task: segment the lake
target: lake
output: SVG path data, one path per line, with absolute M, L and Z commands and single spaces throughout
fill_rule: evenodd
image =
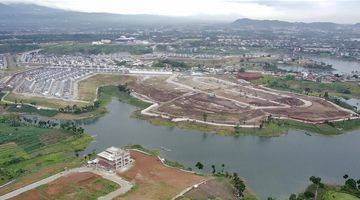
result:
M 353 71 L 360 71 L 360 62 L 346 60 L 344 59 L 334 58 L 328 57 L 314 56 L 310 56 L 310 58 L 314 60 L 319 62 L 323 62 L 327 64 L 331 64 L 335 70 L 333 73 L 337 73 L 341 74 L 350 73 Z
M 108 106 L 109 113 L 105 116 L 87 123 L 83 125 L 87 132 L 95 136 L 95 141 L 88 147 L 87 152 L 94 150 L 99 152 L 110 146 L 116 146 L 120 147 L 129 144 L 140 144 L 149 149 L 164 147 L 172 151 L 162 151 L 161 155 L 170 160 L 174 160 L 194 169 L 196 162 L 200 161 L 206 166 L 205 170 L 210 171 L 212 163 L 219 168 L 224 162 L 226 170 L 239 173 L 260 198 L 264 199 L 270 196 L 285 199 L 292 193 L 302 192 L 309 183 L 308 178 L 312 175 L 320 176 L 327 182 L 334 183 L 342 181 L 342 177 L 345 173 L 360 179 L 360 130 L 337 136 L 325 136 L 313 134 L 309 136 L 302 131 L 291 131 L 286 135 L 279 137 L 271 137 L 245 136 L 233 137 L 167 127 L 155 126 L 145 121 L 128 117 L 136 108 L 130 105 L 113 100 Z

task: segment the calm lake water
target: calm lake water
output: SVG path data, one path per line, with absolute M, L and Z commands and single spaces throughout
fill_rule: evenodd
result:
M 103 117 L 83 125 L 87 132 L 95 136 L 95 141 L 87 148 L 88 153 L 93 150 L 100 151 L 110 146 L 116 146 L 120 147 L 127 144 L 140 144 L 150 149 L 164 147 L 172 151 L 161 152 L 162 156 L 170 160 L 176 160 L 188 167 L 194 168 L 195 163 L 199 161 L 203 163 L 209 171 L 213 163 L 220 169 L 221 164 L 225 163 L 227 171 L 237 172 L 246 180 L 248 184 L 258 195 L 262 200 L 270 196 L 285 199 L 292 193 L 301 192 L 308 184 L 308 178 L 312 175 L 320 176 L 327 182 L 334 183 L 342 181 L 342 176 L 346 173 L 360 179 L 360 130 L 337 136 L 306 135 L 301 131 L 291 131 L 285 136 L 269 138 L 253 136 L 243 136 L 237 137 L 221 136 L 213 134 L 152 125 L 146 121 L 130 118 L 129 115 L 136 109 L 132 106 L 113 100 L 109 105 L 109 113 Z
M 360 71 L 360 62 L 346 60 L 342 59 L 326 57 L 318 57 L 313 56 L 309 58 L 317 61 L 326 63 L 327 64 L 331 64 L 335 70 L 333 73 L 340 73 L 338 74 L 350 73 L 353 71 Z

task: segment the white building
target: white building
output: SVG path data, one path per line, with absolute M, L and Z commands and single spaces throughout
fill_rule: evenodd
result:
M 129 150 L 126 150 L 114 147 L 109 147 L 104 151 L 98 154 L 97 153 L 97 158 L 96 160 L 98 165 L 105 168 L 109 169 L 116 170 L 127 167 L 133 162 L 133 160 L 130 156 L 130 154 Z

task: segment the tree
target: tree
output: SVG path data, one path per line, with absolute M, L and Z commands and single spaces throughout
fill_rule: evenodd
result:
M 207 121 L 207 117 L 208 117 L 207 113 L 204 112 L 203 115 L 203 121 L 207 122 L 205 121 Z
M 296 194 L 291 194 L 289 198 L 289 200 L 297 200 L 297 198 Z
M 245 189 L 246 189 L 246 187 L 244 183 L 239 177 L 237 173 L 233 173 L 232 182 L 234 186 L 235 190 L 235 192 L 236 196 L 241 197 L 243 197 Z
M 211 165 L 212 169 L 212 173 L 215 174 L 216 172 L 215 165 Z
M 346 180 L 345 185 L 347 187 L 352 190 L 357 190 L 358 188 L 357 187 L 357 183 L 354 179 L 350 178 Z
M 317 200 L 318 188 L 322 185 L 321 182 L 321 178 L 319 177 L 311 176 L 309 180 L 314 184 L 316 185 L 315 195 L 314 196 L 314 200 Z
M 329 99 L 329 95 L 327 91 L 324 93 L 324 97 L 325 99 Z
M 235 133 L 238 134 L 240 133 L 240 127 L 238 123 L 234 128 L 235 129 Z
M 204 166 L 203 165 L 201 162 L 197 162 L 195 166 L 200 170 L 202 170 Z

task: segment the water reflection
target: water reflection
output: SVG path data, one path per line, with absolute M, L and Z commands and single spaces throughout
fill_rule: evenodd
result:
M 214 164 L 219 168 L 223 162 L 229 171 L 237 172 L 246 179 L 248 183 L 260 197 L 265 198 L 271 196 L 286 198 L 289 194 L 301 191 L 308 183 L 308 178 L 312 175 L 322 176 L 326 181 L 335 182 L 342 181 L 342 176 L 347 173 L 360 178 L 360 158 L 360 131 L 354 131 L 343 135 L 330 137 L 314 134 L 310 137 L 302 131 L 290 131 L 287 135 L 273 138 L 253 136 L 244 136 L 232 137 L 194 131 L 183 130 L 173 127 L 154 126 L 145 121 L 128 117 L 136 108 L 114 100 L 109 106 L 110 113 L 103 117 L 90 123 L 82 125 L 91 135 L 96 135 L 96 141 L 91 144 L 87 150 L 89 152 L 95 150 L 99 151 L 109 146 L 121 146 L 129 144 L 140 144 L 146 147 L 159 149 L 163 147 L 172 151 L 162 151 L 161 154 L 168 159 L 178 161 L 188 167 L 194 168 L 195 162 L 200 161 L 206 165 L 205 170 L 211 170 L 210 166 Z

